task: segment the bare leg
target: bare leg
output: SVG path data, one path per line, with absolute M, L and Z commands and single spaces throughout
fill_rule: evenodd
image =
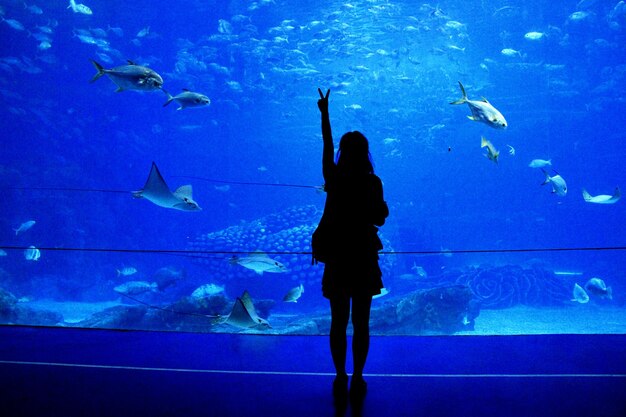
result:
M 350 301 L 349 297 L 337 297 L 330 300 L 331 312 L 330 344 L 331 352 L 337 375 L 340 376 L 346 375 L 345 362 L 346 364 L 347 340 L 346 332 L 350 314 Z
M 352 321 L 354 333 L 352 343 L 352 350 L 354 365 L 354 377 L 362 378 L 363 372 L 369 349 L 369 327 L 370 313 L 372 296 L 358 296 L 353 298 L 352 303 Z

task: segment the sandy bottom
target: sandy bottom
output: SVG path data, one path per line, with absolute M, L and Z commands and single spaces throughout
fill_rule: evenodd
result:
M 76 323 L 88 318 L 94 314 L 105 310 L 105 309 L 121 305 L 123 304 L 119 301 L 121 300 L 90 303 L 86 302 L 78 302 L 68 301 L 62 302 L 51 300 L 38 300 L 26 303 L 25 306 L 37 310 L 53 311 L 62 315 L 65 323 L 70 324 Z
M 576 305 L 565 308 L 535 308 L 520 306 L 502 310 L 482 310 L 475 320 L 475 327 L 473 331 L 458 332 L 457 335 L 512 335 L 535 334 L 626 334 L 626 309 L 621 309 L 616 307 L 587 304 L 588 305 Z M 65 324 L 72 325 L 108 308 L 122 305 L 121 300 L 108 301 L 93 303 L 68 301 L 62 302 L 51 300 L 37 300 L 24 304 L 32 309 L 52 311 L 62 314 Z M 271 316 L 275 321 L 287 323 L 296 320 L 302 320 L 303 316 L 289 314 Z
M 615 307 L 603 307 L 595 305 L 576 305 L 568 308 L 533 308 L 520 306 L 502 310 L 482 310 L 475 320 L 475 331 L 462 332 L 456 333 L 464 335 L 510 335 L 533 334 L 626 334 L 626 310 Z

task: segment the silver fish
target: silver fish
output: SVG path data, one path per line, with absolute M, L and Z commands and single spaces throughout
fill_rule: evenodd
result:
M 484 137 L 481 137 L 481 148 L 487 148 L 487 154 L 483 156 L 485 156 L 490 160 L 497 164 L 499 155 L 499 151 L 495 149 L 495 148 L 491 142 Z
M 480 101 L 476 100 L 469 100 L 467 96 L 464 88 L 461 82 L 458 81 L 463 96 L 459 99 L 449 104 L 455 105 L 467 103 L 472 114 L 471 116 L 467 116 L 470 120 L 482 122 L 494 128 L 501 129 L 505 129 L 508 125 L 503 115 L 484 98 Z
M 230 260 L 230 264 L 238 264 L 244 267 L 252 270 L 261 276 L 264 272 L 277 273 L 283 273 L 288 271 L 281 263 L 270 258 L 265 253 L 259 252 L 254 252 L 256 253 L 243 257 L 233 256 Z
M 35 222 L 37 221 L 32 220 L 22 223 L 17 229 L 13 229 L 15 232 L 16 236 L 20 233 L 22 233 L 28 230 L 37 223 Z
M 0 18 L 12 28 L 16 30 L 23 31 L 25 30 L 25 28 L 22 23 L 14 19 L 5 19 L 2 17 L 0 17 Z
M 180 106 L 177 110 L 181 110 L 185 108 L 192 107 L 198 107 L 207 106 L 211 103 L 210 99 L 206 96 L 202 94 L 184 89 L 183 88 L 183 92 L 175 96 L 173 96 L 164 90 L 163 91 L 168 95 L 168 100 L 163 104 L 163 108 L 173 101 L 177 101 Z
M 283 301 L 286 302 L 290 302 L 297 303 L 298 300 L 304 292 L 304 288 L 302 283 L 297 287 L 295 287 L 288 291 L 288 293 L 283 297 Z
M 532 168 L 541 168 L 552 165 L 551 159 L 547 160 L 537 159 L 533 159 L 529 164 L 528 166 Z
M 92 83 L 99 79 L 101 76 L 106 75 L 119 87 L 115 92 L 120 92 L 126 90 L 150 91 L 160 89 L 163 84 L 163 80 L 161 76 L 153 70 L 143 66 L 137 65 L 131 61 L 128 61 L 129 65 L 123 65 L 110 69 L 106 69 L 96 61 L 90 60 L 98 72 L 90 81 Z
M 537 41 L 542 39 L 545 35 L 545 33 L 541 32 L 540 32 L 533 31 L 529 32 L 524 35 L 525 39 L 532 41 Z
M 70 5 L 66 8 L 71 8 L 74 13 L 84 14 L 85 15 L 92 15 L 93 13 L 91 9 L 87 6 L 83 4 L 77 4 L 74 0 L 70 0 Z
M 546 171 L 542 169 L 546 179 L 542 184 L 543 185 L 550 183 L 552 186 L 552 192 L 562 197 L 566 196 L 567 192 L 567 186 L 565 181 L 557 172 L 555 176 L 550 176 Z
M 179 187 L 175 192 L 171 192 L 160 173 L 155 163 L 153 162 L 149 176 L 142 190 L 133 192 L 134 198 L 144 198 L 161 207 L 170 208 L 185 211 L 197 211 L 201 210 L 200 206 L 193 200 L 192 193 L 192 185 L 186 185 Z

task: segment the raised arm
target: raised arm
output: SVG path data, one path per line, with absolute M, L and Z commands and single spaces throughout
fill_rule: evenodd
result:
M 320 96 L 318 102 L 318 107 L 321 113 L 321 122 L 323 141 L 323 159 L 322 157 L 323 175 L 326 182 L 332 175 L 332 171 L 334 168 L 334 147 L 330 122 L 328 106 L 328 100 L 330 92 L 330 88 L 324 97 L 322 90 L 318 88 L 318 92 Z

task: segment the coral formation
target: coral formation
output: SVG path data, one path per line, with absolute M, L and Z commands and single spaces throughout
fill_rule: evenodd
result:
M 244 273 L 255 274 L 251 271 L 244 271 L 232 268 L 227 261 L 229 254 L 240 252 L 252 252 L 258 250 L 265 251 L 272 254 L 272 258 L 285 266 L 294 280 L 307 285 L 320 285 L 323 268 L 311 266 L 311 237 L 323 213 L 313 205 L 291 207 L 283 211 L 221 230 L 215 232 L 199 234 L 189 245 L 189 249 L 198 253 L 193 255 L 196 262 L 207 265 L 214 276 L 220 277 L 225 281 L 234 279 Z M 381 257 L 380 265 L 385 277 L 392 268 L 393 257 Z M 386 250 L 391 250 L 390 243 L 381 237 Z
M 569 283 L 557 276 L 551 271 L 539 268 L 524 268 L 518 265 L 506 265 L 495 267 L 487 266 L 469 267 L 453 271 L 449 270 L 438 276 L 433 276 L 421 282 L 429 287 L 456 284 L 469 286 L 474 300 L 480 303 L 482 309 L 500 309 L 512 307 L 516 305 L 524 305 L 537 307 L 562 304 L 569 301 L 571 289 Z

